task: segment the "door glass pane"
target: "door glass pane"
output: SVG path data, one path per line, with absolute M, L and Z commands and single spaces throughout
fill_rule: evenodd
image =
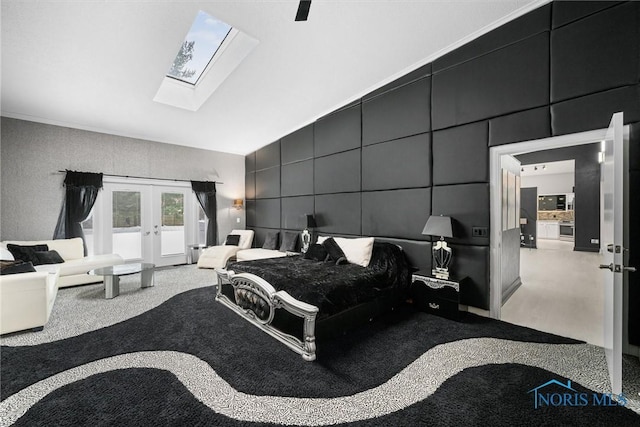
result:
M 140 192 L 130 191 L 113 191 L 112 207 L 113 211 L 112 234 L 112 251 L 126 259 L 142 259 L 141 212 L 141 197 Z
M 84 235 L 84 240 L 87 248 L 88 256 L 94 255 L 94 244 L 95 240 L 94 237 L 93 222 L 94 212 L 92 211 L 85 221 L 82 222 L 81 225 Z
M 162 220 L 161 239 L 161 255 L 168 255 L 183 254 L 185 250 L 184 204 L 184 194 L 180 193 L 161 193 Z
M 206 244 L 206 236 L 207 224 L 208 222 L 205 214 L 202 208 L 198 202 L 197 212 L 198 210 L 198 219 L 197 244 Z

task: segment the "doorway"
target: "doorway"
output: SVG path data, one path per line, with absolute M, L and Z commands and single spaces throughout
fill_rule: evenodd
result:
M 116 253 L 122 256 L 126 262 L 145 262 L 163 266 L 183 264 L 187 262 L 187 245 L 195 241 L 197 224 L 194 196 L 188 183 L 168 181 L 164 182 L 128 179 L 113 178 L 105 181 L 104 186 L 94 207 L 94 221 L 95 245 L 97 253 Z
M 623 113 L 619 112 L 613 115 L 609 129 L 598 130 L 493 148 L 490 149 L 491 221 L 491 315 L 500 319 L 504 297 L 502 286 L 502 270 L 505 260 L 502 245 L 502 210 L 500 189 L 499 185 L 501 176 L 500 165 L 505 157 L 525 153 L 591 143 L 602 142 L 602 186 L 603 192 L 599 202 L 603 201 L 601 213 L 602 234 L 604 241 L 598 236 L 598 242 L 600 257 L 599 269 L 611 270 L 601 276 L 604 305 L 604 348 L 609 368 L 613 393 L 620 393 L 622 386 L 622 342 L 628 343 L 628 338 L 622 326 L 628 317 L 623 311 L 624 271 L 631 268 L 624 267 L 624 248 L 627 244 L 628 238 L 624 225 L 628 216 L 628 196 L 625 191 L 628 169 L 627 158 L 629 126 L 623 126 Z M 555 283 L 561 287 L 564 281 L 560 279 Z

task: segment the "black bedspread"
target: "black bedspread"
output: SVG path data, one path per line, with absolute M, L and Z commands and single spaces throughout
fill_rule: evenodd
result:
M 318 319 L 335 314 L 355 305 L 372 300 L 384 294 L 395 292 L 402 294 L 407 293 L 410 281 L 410 271 L 408 262 L 401 248 L 390 243 L 374 242 L 372 257 L 368 267 L 351 264 L 336 265 L 332 262 L 321 262 L 305 259 L 301 256 L 293 256 L 237 262 L 229 265 L 228 270 L 238 273 L 245 272 L 254 274 L 266 280 L 277 290 L 284 290 L 295 298 L 319 308 Z

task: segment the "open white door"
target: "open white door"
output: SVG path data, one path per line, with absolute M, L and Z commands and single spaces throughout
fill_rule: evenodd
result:
M 613 115 L 605 140 L 604 155 L 604 160 L 602 164 L 602 203 L 601 258 L 601 268 L 603 272 L 604 290 L 604 346 L 609 370 L 612 392 L 619 395 L 622 391 L 622 327 L 623 305 L 623 279 L 625 268 L 623 264 L 624 252 L 623 242 L 624 236 L 624 166 L 623 113 L 619 112 Z

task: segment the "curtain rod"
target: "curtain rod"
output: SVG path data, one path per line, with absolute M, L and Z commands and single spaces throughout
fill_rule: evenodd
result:
M 130 178 L 139 179 L 160 180 L 167 181 L 186 182 L 190 182 L 193 180 L 179 179 L 162 178 L 144 177 L 139 176 L 123 175 L 111 174 L 103 173 L 103 176 L 115 177 Z M 211 181 L 217 184 L 224 184 L 223 182 L 217 181 Z M 64 170 L 58 170 L 59 173 L 65 173 L 68 171 Z

